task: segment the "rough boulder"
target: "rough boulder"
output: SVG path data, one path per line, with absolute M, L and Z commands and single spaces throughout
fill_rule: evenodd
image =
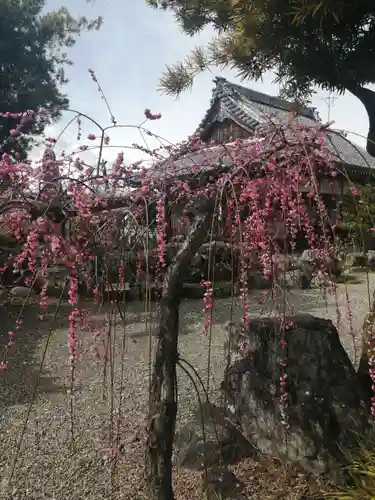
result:
M 263 318 L 251 320 L 245 333 L 239 329 L 232 334 L 232 361 L 228 368 L 223 386 L 229 405 L 248 440 L 262 453 L 297 463 L 310 472 L 336 474 L 343 462 L 343 450 L 356 440 L 355 432 L 363 433 L 370 426 L 370 421 L 366 399 L 360 388 L 355 370 L 339 339 L 338 333 L 331 321 L 308 315 L 298 315 L 284 320 L 288 328 L 285 333 L 287 356 L 284 360 L 281 342 L 281 322 L 279 318 Z M 280 407 L 280 386 L 281 364 L 286 361 L 287 422 L 290 427 L 286 434 Z

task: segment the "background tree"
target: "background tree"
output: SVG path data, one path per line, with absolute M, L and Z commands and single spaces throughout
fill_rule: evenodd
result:
M 364 104 L 369 117 L 369 127 L 367 151 L 375 157 L 375 92 L 364 86 L 375 83 L 375 4 L 369 0 L 358 0 L 354 2 L 334 0 L 194 0 L 187 2 L 183 0 L 146 0 L 152 7 L 173 11 L 184 32 L 192 36 L 210 24 L 218 34 L 207 47 L 197 47 L 185 61 L 168 68 L 161 78 L 161 87 L 166 93 L 177 95 L 190 85 L 197 74 L 212 65 L 235 68 L 243 78 L 260 79 L 267 70 L 276 73 L 276 80 L 281 86 L 281 93 L 285 97 L 306 101 L 316 87 L 339 92 L 350 91 Z
M 352 189 L 352 193 L 345 195 L 342 201 L 342 222 L 340 226 L 347 234 L 348 240 L 358 246 L 360 250 L 366 251 L 373 248 L 374 242 L 375 232 L 375 184 L 373 176 L 370 182 L 365 185 L 358 186 Z
M 89 22 L 85 17 L 74 19 L 64 7 L 52 12 L 42 13 L 45 4 L 45 0 L 0 0 L 0 112 L 22 113 L 28 110 L 36 110 L 41 107 L 50 108 L 52 120 L 60 116 L 60 111 L 68 106 L 68 99 L 60 90 L 61 85 L 67 82 L 63 69 L 64 65 L 72 64 L 67 55 L 66 50 L 73 46 L 77 37 L 84 30 L 98 29 L 102 21 L 101 17 Z M 22 119 L 7 115 L 0 118 L 0 138 L 1 152 L 18 151 L 23 157 L 31 144 L 31 137 L 9 137 L 10 131 L 20 126 L 23 132 L 38 134 L 44 129 L 44 123 L 29 116 Z

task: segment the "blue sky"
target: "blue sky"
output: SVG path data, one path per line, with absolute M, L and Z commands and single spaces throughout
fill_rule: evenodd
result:
M 241 84 L 234 71 L 222 71 L 215 68 L 197 78 L 193 87 L 177 100 L 169 96 L 161 95 L 158 89 L 158 80 L 166 65 L 182 60 L 194 46 L 212 39 L 212 32 L 207 30 L 194 39 L 182 34 L 172 15 L 146 7 L 144 0 L 96 0 L 88 4 L 83 0 L 47 0 L 46 10 L 55 10 L 64 4 L 74 16 L 83 15 L 91 19 L 101 14 L 105 20 L 99 32 L 86 33 L 81 36 L 69 54 L 75 65 L 65 71 L 70 83 L 63 89 L 70 96 L 71 107 L 88 114 L 104 125 L 110 123 L 107 110 L 88 74 L 89 67 L 95 70 L 118 122 L 124 124 L 138 124 L 142 121 L 145 107 L 163 114 L 162 120 L 148 124 L 150 130 L 174 143 L 184 139 L 195 130 L 208 106 L 213 86 L 212 79 L 219 75 Z M 335 120 L 334 128 L 342 129 L 362 135 L 367 135 L 368 120 L 364 109 L 357 99 L 348 94 L 337 99 L 331 111 L 331 119 Z M 112 144 L 124 145 L 143 142 L 138 131 L 121 129 L 110 135 Z M 279 89 L 272 81 L 272 74 L 267 74 L 262 82 L 246 81 L 246 85 L 263 92 L 276 95 Z M 323 120 L 327 119 L 328 108 L 326 103 L 327 93 L 322 92 L 312 100 Z M 75 146 L 76 129 L 70 129 L 65 134 L 59 146 L 68 150 Z M 50 135 L 57 135 L 67 121 L 69 116 L 64 116 L 61 122 L 52 127 Z M 85 125 L 84 133 L 96 133 L 93 127 Z M 364 145 L 364 140 L 354 136 L 349 137 Z M 138 158 L 139 155 L 128 152 L 129 158 Z M 110 157 L 114 157 L 115 151 L 110 150 Z

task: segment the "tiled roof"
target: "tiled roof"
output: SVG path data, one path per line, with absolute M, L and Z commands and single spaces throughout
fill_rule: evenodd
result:
M 258 92 L 243 86 L 232 83 L 223 78 L 216 78 L 212 97 L 210 102 L 210 106 L 198 128 L 197 132 L 204 136 L 214 122 L 220 122 L 227 118 L 232 120 L 245 129 L 250 131 L 259 124 L 271 119 L 278 123 L 284 123 L 291 120 L 291 112 L 295 114 L 297 123 L 309 126 L 317 126 L 322 124 L 314 108 L 306 107 L 301 107 L 297 109 L 295 105 L 283 99 Z M 332 130 L 327 130 L 327 137 L 329 141 L 328 146 L 339 162 L 353 167 L 366 168 L 375 168 L 375 159 L 368 154 L 366 150 L 348 140 L 342 133 Z
M 347 139 L 344 134 L 333 130 L 327 130 L 327 138 L 329 141 L 328 145 L 334 155 L 338 161 L 349 166 L 370 169 L 375 169 L 375 158 L 369 155 L 365 149 Z

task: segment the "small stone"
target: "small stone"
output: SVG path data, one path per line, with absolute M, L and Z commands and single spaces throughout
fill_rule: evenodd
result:
M 228 464 L 236 462 L 242 458 L 254 455 L 254 449 L 243 434 L 240 428 L 236 423 L 233 416 L 222 408 L 208 403 L 203 403 L 201 410 L 199 407 L 191 418 L 182 428 L 176 437 L 175 447 L 177 468 L 185 468 L 199 470 L 203 468 L 204 461 L 206 466 L 213 466 L 218 464 L 221 456 L 224 463 Z M 202 430 L 202 412 L 204 421 L 204 436 Z
M 129 441 L 131 443 L 139 442 L 140 440 L 140 432 L 138 429 L 131 437 Z
M 29 289 L 31 288 L 25 287 L 15 287 L 11 289 L 11 296 L 14 297 L 26 297 L 30 295 L 33 295 L 33 291 Z
M 373 250 L 369 250 L 366 255 L 367 265 L 372 269 L 374 269 L 375 267 L 375 251 Z
M 222 499 L 227 498 L 236 498 L 239 493 L 244 489 L 244 484 L 238 480 L 234 473 L 227 468 L 221 467 L 222 468 L 217 468 L 207 471 L 207 476 L 203 475 L 203 481 L 204 487 L 206 487 L 209 493 L 213 494 Z

